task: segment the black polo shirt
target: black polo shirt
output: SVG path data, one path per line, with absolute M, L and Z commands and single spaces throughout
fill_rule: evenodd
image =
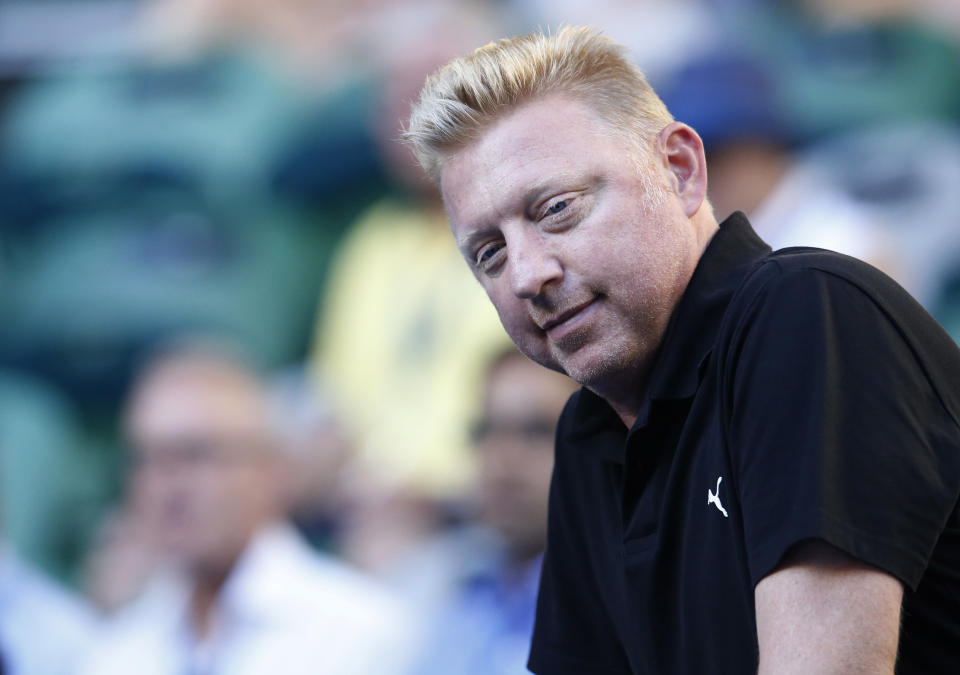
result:
M 559 423 L 545 559 L 529 666 L 539 674 L 647 673 L 656 675 L 757 672 L 758 649 L 753 589 L 795 542 L 819 538 L 898 578 L 905 586 L 898 673 L 960 673 L 960 351 L 933 319 L 894 282 L 867 264 L 831 252 L 796 248 L 772 253 L 740 213 L 726 220 L 707 248 L 675 313 L 635 425 L 628 431 L 606 402 L 585 389 L 575 393 Z

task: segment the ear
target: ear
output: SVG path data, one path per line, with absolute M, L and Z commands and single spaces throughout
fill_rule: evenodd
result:
M 706 197 L 707 191 L 707 174 L 705 154 L 702 141 L 698 134 L 689 126 L 680 122 L 672 122 L 661 130 L 658 140 L 659 147 L 668 172 L 673 183 L 673 187 L 688 217 L 692 217 L 699 209 Z

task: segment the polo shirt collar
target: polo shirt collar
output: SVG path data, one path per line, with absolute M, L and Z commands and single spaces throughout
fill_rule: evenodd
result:
M 658 360 L 651 374 L 647 393 L 633 429 L 646 426 L 652 404 L 656 400 L 678 400 L 692 398 L 698 388 L 703 368 L 715 344 L 724 312 L 750 266 L 772 250 L 755 232 L 744 214 L 738 210 L 724 221 L 707 246 L 678 305 L 664 339 Z M 617 429 L 622 435 L 623 429 L 619 418 L 606 401 L 587 389 L 581 389 L 574 411 L 574 434 L 581 439 Z

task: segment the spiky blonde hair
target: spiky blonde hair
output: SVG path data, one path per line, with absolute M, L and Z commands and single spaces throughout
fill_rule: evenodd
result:
M 527 101 L 555 93 L 566 94 L 590 106 L 611 128 L 621 133 L 639 150 L 647 148 L 659 131 L 674 119 L 638 68 L 626 57 L 624 47 L 590 27 L 563 27 L 555 34 L 538 33 L 505 39 L 481 47 L 470 54 L 452 61 L 427 78 L 403 136 L 430 178 L 438 183 L 445 157 L 469 143 L 500 115 Z

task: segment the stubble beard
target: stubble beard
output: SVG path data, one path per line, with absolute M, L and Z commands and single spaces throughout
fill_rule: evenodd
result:
M 659 281 L 643 284 L 635 291 L 640 297 L 626 299 L 626 305 L 642 309 L 612 334 L 604 334 L 601 326 L 598 333 L 587 331 L 567 336 L 562 351 L 555 344 L 550 345 L 551 356 L 562 366 L 563 372 L 582 385 L 607 399 L 631 398 L 645 391 L 673 312 L 680 301 L 676 291 L 683 273 L 684 264 L 679 258 L 670 263 L 672 274 L 666 275 Z M 662 256 L 663 252 L 637 252 L 640 259 Z M 641 269 L 653 267 L 656 263 L 651 259 L 641 263 Z M 588 349 L 591 353 L 580 353 Z
M 606 398 L 620 395 L 621 390 L 635 390 L 640 388 L 645 375 L 649 371 L 658 342 L 646 333 L 624 333 L 612 339 L 590 341 L 586 335 L 579 337 L 580 343 L 576 351 L 569 351 L 558 359 L 567 375 L 579 383 Z M 594 353 L 579 354 L 592 348 Z

